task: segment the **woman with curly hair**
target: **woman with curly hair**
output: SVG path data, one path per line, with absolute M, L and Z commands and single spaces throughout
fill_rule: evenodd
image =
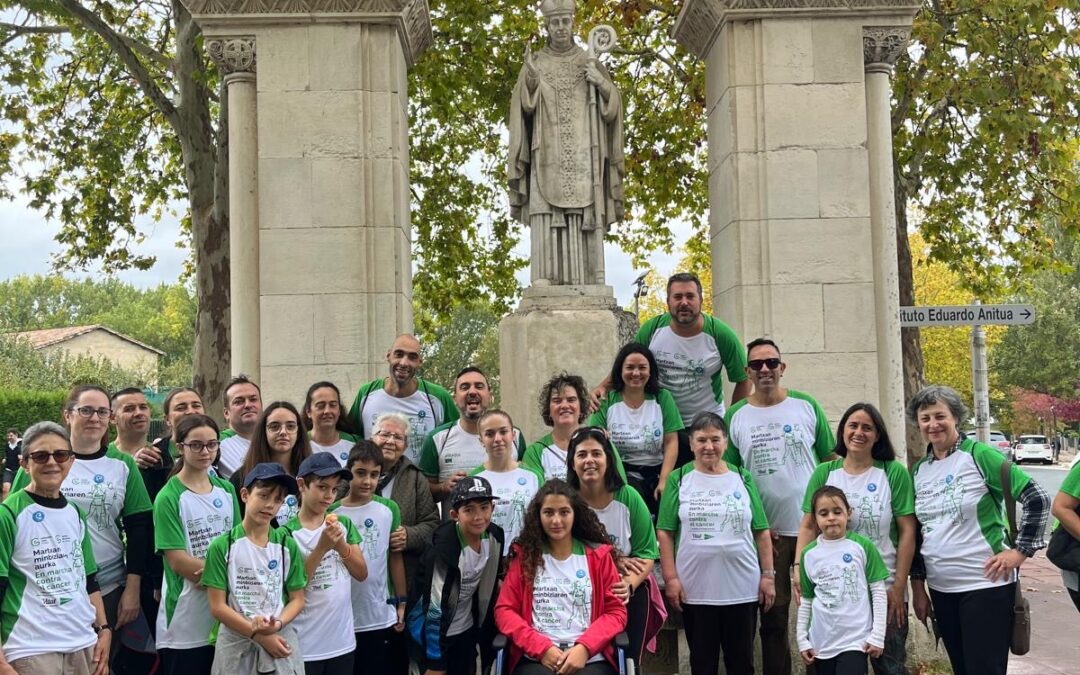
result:
M 509 672 L 515 675 L 545 675 L 554 672 L 590 675 L 613 675 L 617 670 L 613 640 L 626 624 L 626 607 L 613 590 L 621 581 L 616 564 L 618 553 L 607 541 L 606 532 L 594 512 L 563 480 L 553 479 L 543 485 L 528 507 L 523 530 L 511 551 L 511 562 L 495 608 L 495 620 L 499 631 L 507 636 L 509 644 Z

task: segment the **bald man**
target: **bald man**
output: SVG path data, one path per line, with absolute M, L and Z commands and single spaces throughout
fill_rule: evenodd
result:
M 386 359 L 389 366 L 389 376 L 369 382 L 361 386 L 353 402 L 349 415 L 353 428 L 359 431 L 364 438 L 372 438 L 373 423 L 380 415 L 390 412 L 403 413 L 409 420 L 409 430 L 405 455 L 416 465 L 425 436 L 439 426 L 458 419 L 458 411 L 449 392 L 442 387 L 418 377 L 417 373 L 423 362 L 419 341 L 413 335 L 403 334 L 398 336 L 386 354 Z

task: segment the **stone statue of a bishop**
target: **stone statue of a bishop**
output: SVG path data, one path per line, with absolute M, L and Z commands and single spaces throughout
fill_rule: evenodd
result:
M 589 51 L 574 43 L 576 0 L 543 0 L 540 7 L 549 42 L 538 54 L 526 48 L 525 59 L 513 92 L 509 121 L 510 142 L 508 168 L 511 215 L 531 229 L 531 277 L 533 286 L 605 284 L 603 240 L 609 226 L 624 216 L 622 180 L 625 172 L 622 99 L 610 76 L 595 56 L 613 45 L 615 37 L 611 28 L 591 34 Z

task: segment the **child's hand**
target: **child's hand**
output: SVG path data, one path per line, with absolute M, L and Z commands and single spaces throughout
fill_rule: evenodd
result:
M 399 633 L 403 632 L 405 624 L 405 608 L 404 604 L 399 604 L 396 609 L 397 621 L 393 627 L 394 631 Z
M 252 636 L 269 635 L 276 633 L 280 628 L 280 620 L 275 617 L 254 616 L 251 620 L 252 632 Z
M 543 653 L 540 662 L 544 667 L 553 672 L 557 669 L 560 662 L 562 661 L 564 653 L 557 646 L 553 645 Z
M 807 649 L 809 650 L 801 651 L 800 653 L 804 663 L 808 665 L 812 664 L 815 660 L 816 655 L 816 651 L 812 649 Z
M 321 533 L 315 548 L 324 553 L 334 549 L 344 536 L 344 530 L 340 524 L 336 523 L 326 523 Z
M 281 635 L 259 635 L 256 639 L 259 645 L 271 656 L 276 659 L 283 659 L 291 656 L 292 650 L 287 641 Z
M 391 532 L 390 537 L 390 552 L 401 552 L 405 550 L 407 539 L 405 528 L 401 526 Z
M 868 642 L 864 644 L 863 651 L 873 658 L 878 658 L 882 655 L 883 651 L 882 647 L 875 646 Z

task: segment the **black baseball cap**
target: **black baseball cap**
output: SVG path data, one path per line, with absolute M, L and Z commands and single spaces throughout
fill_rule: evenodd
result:
M 480 476 L 466 476 L 456 483 L 450 495 L 450 504 L 452 509 L 456 509 L 461 505 L 470 501 L 493 501 L 497 500 L 493 493 L 492 486 L 488 480 Z
M 301 464 L 297 476 L 299 478 L 303 478 L 313 474 L 319 477 L 328 477 L 336 475 L 340 476 L 343 480 L 350 481 L 352 476 L 350 472 L 342 467 L 339 462 L 333 454 L 327 452 L 319 451 L 306 458 Z
M 243 487 L 249 489 L 255 480 L 271 481 L 279 483 L 285 487 L 288 494 L 298 494 L 298 489 L 297 484 L 294 478 L 286 472 L 282 466 L 275 462 L 258 463 L 244 478 Z

